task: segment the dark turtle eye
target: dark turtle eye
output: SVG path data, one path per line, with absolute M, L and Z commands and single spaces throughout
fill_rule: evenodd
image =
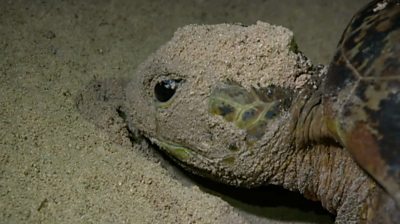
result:
M 168 80 L 164 80 L 160 81 L 155 85 L 154 89 L 154 93 L 157 100 L 161 102 L 166 102 L 170 100 L 174 95 L 176 91 L 179 86 L 179 84 L 181 81 L 181 79 L 172 79 Z

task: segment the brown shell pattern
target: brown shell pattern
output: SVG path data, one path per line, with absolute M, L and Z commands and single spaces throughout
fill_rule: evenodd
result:
M 378 0 L 370 3 L 355 15 L 346 29 L 339 43 L 337 52 L 330 66 L 325 83 L 324 108 L 329 128 L 352 154 L 357 162 L 379 182 L 396 200 L 400 207 L 400 0 Z

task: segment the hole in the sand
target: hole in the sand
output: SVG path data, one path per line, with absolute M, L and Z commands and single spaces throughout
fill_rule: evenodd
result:
M 180 79 L 170 79 L 168 80 L 163 80 L 157 83 L 154 88 L 154 93 L 157 100 L 163 103 L 169 101 L 174 95 L 181 81 Z

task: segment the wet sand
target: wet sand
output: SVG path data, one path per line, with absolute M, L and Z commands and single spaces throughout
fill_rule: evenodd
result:
M 16 1 L 0 1 L 0 223 L 327 223 L 332 219 L 297 195 L 276 188 L 258 189 L 252 192 L 230 188 L 191 177 L 177 169 L 146 144 L 136 144 L 132 146 L 124 139 L 115 139 L 82 117 L 76 109 L 75 98 L 90 80 L 115 77 L 129 78 L 138 64 L 162 44 L 170 39 L 177 28 L 187 24 L 216 24 L 221 22 L 252 24 L 259 20 L 287 27 L 293 31 L 300 49 L 315 63 L 328 63 L 343 29 L 354 12 L 368 1 L 360 0 L 351 2 L 343 0 L 331 2 L 320 0 L 292 1 L 288 0 L 252 1 L 196 1 Z M 266 203 L 251 199 L 256 193 L 266 197 Z M 270 189 L 275 194 L 267 194 Z M 278 196 L 270 199 L 271 195 Z

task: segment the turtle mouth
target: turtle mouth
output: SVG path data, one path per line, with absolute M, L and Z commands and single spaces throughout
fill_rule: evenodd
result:
M 193 157 L 193 151 L 188 148 L 176 143 L 171 142 L 166 140 L 162 140 L 154 138 L 150 138 L 151 142 L 155 143 L 157 145 L 162 149 L 168 153 L 170 155 L 182 161 L 185 161 Z

